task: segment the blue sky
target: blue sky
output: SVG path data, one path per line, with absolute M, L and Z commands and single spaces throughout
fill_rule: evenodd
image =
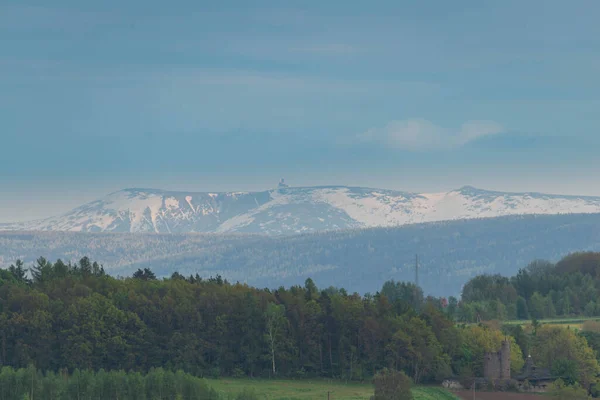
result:
M 188 190 L 249 190 L 270 188 L 283 176 L 293 185 L 347 184 L 417 191 L 447 190 L 468 184 L 489 189 L 600 195 L 597 183 L 600 116 L 600 1 L 392 1 L 388 2 L 296 1 L 104 1 L 100 2 L 3 0 L 0 9 L 0 222 L 49 216 L 123 187 L 153 187 Z

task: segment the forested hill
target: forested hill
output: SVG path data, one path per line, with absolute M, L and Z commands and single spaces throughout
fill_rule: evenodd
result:
M 384 280 L 414 281 L 415 253 L 420 255 L 420 283 L 426 294 L 459 296 L 462 287 L 470 278 L 483 273 L 510 276 L 536 258 L 556 261 L 574 251 L 600 250 L 600 214 L 582 215 L 534 216 L 512 217 L 414 225 L 397 228 L 382 228 L 279 237 L 208 234 L 166 235 L 148 234 L 102 234 L 51 232 L 42 233 L 0 232 L 0 266 L 6 267 L 20 257 L 28 266 L 42 253 L 51 259 L 76 260 L 86 255 L 101 262 L 108 274 L 128 276 L 138 268 L 151 268 L 159 277 L 168 276 L 175 271 L 207 277 L 219 274 L 231 281 L 246 282 L 255 286 L 275 288 L 281 285 L 302 284 L 307 277 L 312 277 L 321 287 L 340 286 L 359 293 L 376 292 Z
M 465 285 L 462 295 L 462 304 L 459 319 L 465 321 L 500 319 L 518 319 L 522 320 L 577 316 L 596 317 L 600 316 L 600 253 L 573 253 L 555 264 L 547 261 L 538 260 L 519 270 L 517 274 L 511 277 L 496 275 L 481 275 L 474 278 Z
M 271 291 L 227 282 L 219 276 L 206 280 L 174 274 L 170 279 L 158 280 L 150 270 L 139 270 L 129 279 L 116 279 L 105 274 L 101 266 L 84 257 L 77 264 L 51 263 L 41 257 L 31 271 L 31 280 L 20 263 L 0 272 L 0 366 L 23 367 L 30 365 L 49 371 L 67 370 L 77 375 L 79 370 L 146 371 L 160 367 L 172 372 L 180 369 L 198 376 L 301 377 L 324 377 L 351 380 L 370 380 L 377 371 L 387 368 L 403 371 L 417 383 L 439 383 L 446 377 L 457 376 L 467 380 L 482 375 L 484 354 L 499 349 L 504 338 L 511 340 L 511 371 L 516 375 L 524 365 L 524 353 L 533 355 L 538 366 L 545 369 L 568 365 L 571 379 L 589 389 L 595 384 L 600 370 L 595 353 L 582 336 L 563 328 L 542 327 L 535 331 L 535 341 L 526 331 L 501 331 L 493 326 L 475 325 L 457 326 L 452 318 L 458 305 L 455 299 L 423 298 L 421 292 L 411 284 L 386 282 L 376 295 L 362 296 L 333 288 L 321 290 L 308 278 L 303 285 Z M 557 369 L 557 377 L 564 373 Z
M 184 370 L 200 376 L 323 376 L 362 380 L 388 364 L 403 369 L 418 382 L 434 380 L 436 373 L 449 374 L 453 365 L 458 370 L 462 361 L 453 361 L 458 331 L 441 311 L 440 302 L 431 305 L 421 318 L 408 303 L 398 301 L 396 306 L 386 296 L 362 297 L 335 289 L 321 291 L 308 279 L 304 286 L 274 291 L 256 289 L 245 285 L 231 285 L 220 277 L 204 280 L 174 274 L 170 279 L 158 280 L 150 270 L 138 271 L 133 278 L 119 280 L 106 275 L 100 265 L 85 258 L 73 265 L 39 259 L 29 279 L 20 263 L 0 272 L 0 325 L 2 329 L 0 355 L 0 365 L 23 367 L 33 362 L 39 369 L 56 370 L 66 368 L 146 371 L 153 367 Z M 413 360 L 386 347 L 393 342 L 393 333 L 399 329 L 409 332 L 415 347 Z

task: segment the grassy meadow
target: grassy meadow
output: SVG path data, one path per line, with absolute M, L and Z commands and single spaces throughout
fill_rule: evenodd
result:
M 547 319 L 539 320 L 540 325 L 545 325 L 561 327 L 574 329 L 583 330 L 583 326 L 586 322 L 591 321 L 600 321 L 600 317 L 578 317 L 574 318 L 565 318 Z M 510 321 L 505 321 L 501 324 L 508 325 L 519 325 L 524 326 L 531 325 L 531 321 L 525 320 L 514 320 Z
M 317 379 L 313 380 L 270 380 L 248 379 L 207 379 L 208 384 L 225 397 L 235 395 L 245 389 L 251 389 L 260 399 L 275 400 L 294 400 L 327 399 L 329 394 L 329 400 L 369 400 L 373 393 L 373 385 L 366 383 L 345 383 L 341 381 Z M 441 388 L 431 387 L 418 387 L 413 389 L 414 400 L 457 400 L 455 396 Z

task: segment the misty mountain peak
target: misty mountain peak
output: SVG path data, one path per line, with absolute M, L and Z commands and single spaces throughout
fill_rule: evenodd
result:
M 59 216 L 26 223 L 0 225 L 1 230 L 35 230 L 58 231 L 185 233 L 194 232 L 241 232 L 274 235 L 358 228 L 403 226 L 407 224 L 478 218 L 491 218 L 512 215 L 585 213 L 600 213 L 600 198 L 486 191 L 467 185 L 457 190 L 439 193 L 413 193 L 382 189 L 340 186 L 290 187 L 282 179 L 276 189 L 256 192 L 189 192 L 142 188 L 129 188 L 118 191 Z

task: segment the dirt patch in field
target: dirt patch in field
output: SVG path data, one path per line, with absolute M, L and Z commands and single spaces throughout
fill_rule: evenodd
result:
M 495 392 L 475 392 L 475 400 L 533 400 L 540 399 L 540 395 L 530 394 L 515 393 Z M 473 392 L 458 392 L 454 393 L 461 399 L 466 400 L 473 400 Z

